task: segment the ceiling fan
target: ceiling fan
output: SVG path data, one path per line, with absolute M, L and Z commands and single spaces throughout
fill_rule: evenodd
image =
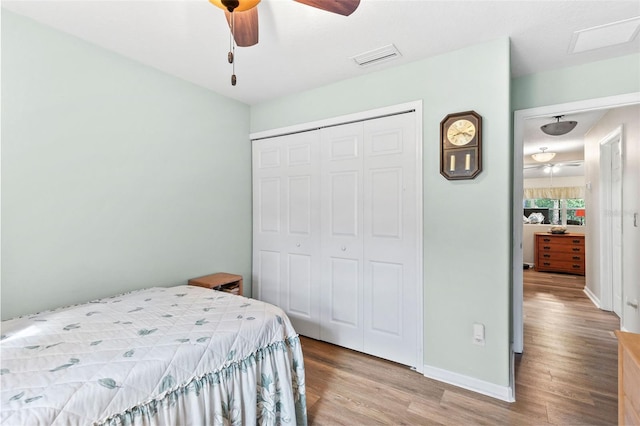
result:
M 237 46 L 244 47 L 252 46 L 258 43 L 258 12 L 256 7 L 261 0 L 208 0 L 214 5 L 224 10 L 229 25 L 233 32 L 234 39 Z M 299 3 L 314 7 L 329 12 L 347 16 L 351 15 L 359 6 L 360 0 L 292 0 Z
M 258 44 L 258 15 L 257 6 L 260 0 L 208 0 L 214 5 L 224 10 L 231 32 L 231 50 L 228 55 L 228 59 L 229 63 L 234 64 L 234 46 L 247 47 Z M 359 6 L 360 0 L 292 0 L 305 5 L 310 6 L 329 12 L 347 16 L 351 15 Z M 236 77 L 234 72 L 231 79 L 232 85 L 236 86 Z
M 568 162 L 546 163 L 532 164 L 524 166 L 524 170 L 541 169 L 547 173 L 552 172 L 556 172 L 563 167 L 577 167 L 582 165 L 584 161 L 566 161 Z

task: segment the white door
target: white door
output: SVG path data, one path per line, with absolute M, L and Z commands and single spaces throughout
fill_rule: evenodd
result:
M 356 350 L 363 351 L 363 172 L 363 124 L 360 122 L 351 124 L 326 128 L 321 130 L 321 160 L 322 180 L 321 185 L 322 215 L 322 267 L 323 279 L 321 291 L 321 340 Z
M 322 288 L 321 327 L 321 338 L 327 341 L 411 366 L 416 366 L 418 302 L 417 264 L 418 258 L 416 171 L 417 153 L 414 114 L 402 114 L 352 124 L 322 129 L 321 147 L 322 193 L 322 270 L 325 275 Z
M 621 317 L 623 309 L 622 302 L 623 298 L 622 281 L 622 158 L 621 131 L 614 131 L 600 142 L 600 215 L 601 221 L 600 273 L 602 292 L 601 300 L 603 309 L 611 310 Z
M 363 211 L 364 265 L 364 352 L 411 366 L 416 366 L 416 325 L 418 296 L 417 285 L 417 231 L 416 160 L 417 156 L 414 114 L 403 114 L 364 122 L 364 207 Z
M 254 277 L 254 297 L 281 307 L 287 314 L 298 332 L 309 337 L 319 338 L 319 290 L 320 286 L 319 215 L 319 135 L 317 131 L 253 141 L 253 177 Z
M 611 145 L 611 237 L 611 275 L 613 294 L 613 310 L 620 318 L 622 315 L 623 304 L 622 301 L 622 170 L 621 141 L 618 137 Z

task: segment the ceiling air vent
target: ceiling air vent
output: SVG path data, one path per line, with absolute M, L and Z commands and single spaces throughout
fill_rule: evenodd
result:
M 352 57 L 352 59 L 361 67 L 365 67 L 377 64 L 398 58 L 402 56 L 396 47 L 392 44 L 386 46 L 363 53 Z

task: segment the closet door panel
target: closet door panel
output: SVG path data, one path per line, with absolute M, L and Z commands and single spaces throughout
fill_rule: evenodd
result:
M 418 311 L 417 288 L 417 219 L 416 168 L 417 156 L 414 114 L 402 114 L 364 122 L 364 143 L 365 151 L 364 168 L 363 231 L 364 251 L 363 255 L 364 269 L 364 352 L 411 366 L 416 366 L 417 340 L 415 320 Z
M 281 177 L 264 177 L 257 180 L 257 188 L 258 208 L 257 212 L 258 226 L 258 232 L 261 234 L 277 234 L 280 232 L 281 218 L 280 210 L 281 206 Z
M 402 304 L 403 300 L 402 295 L 402 287 L 403 267 L 399 264 L 384 262 L 372 262 L 367 263 L 372 280 L 370 284 L 372 297 L 371 300 L 372 304 L 371 308 L 376 314 L 372 316 L 371 325 L 371 329 L 376 332 L 391 335 L 395 337 L 401 335 L 403 322 L 402 319 Z
M 401 167 L 371 170 L 369 172 L 369 181 L 368 185 L 370 190 L 371 203 L 370 208 L 370 215 L 371 224 L 370 233 L 373 238 L 386 239 L 402 239 L 402 223 L 403 198 L 402 189 L 403 175 Z
M 318 208 L 320 203 L 319 131 L 284 136 L 285 146 L 285 165 L 284 176 L 286 183 L 287 198 L 284 204 L 286 230 L 283 236 L 286 254 L 284 266 L 285 271 L 283 280 L 285 296 L 281 305 L 289 317 L 298 333 L 313 338 L 319 338 L 320 328 L 319 288 L 321 283 L 320 260 L 320 213 Z
M 294 327 L 298 333 L 310 337 L 319 338 L 319 309 L 316 295 L 317 291 L 313 287 L 315 283 L 313 274 L 318 272 L 314 270 L 313 262 L 320 259 L 313 259 L 311 255 L 305 254 L 296 254 L 290 253 L 287 260 L 289 289 L 286 295 L 286 300 L 284 304 L 287 308 L 288 315 L 294 324 Z
M 323 129 L 321 140 L 321 168 L 323 177 L 321 183 L 322 266 L 323 280 L 321 291 L 321 338 L 326 341 L 361 351 L 363 346 L 362 325 L 362 286 L 363 282 L 362 245 L 362 161 L 362 123 L 347 125 Z
M 328 177 L 330 186 L 328 194 L 330 198 L 326 201 L 330 202 L 330 213 L 328 217 L 330 229 L 329 234 L 335 238 L 345 237 L 351 239 L 355 239 L 359 237 L 359 221 L 361 214 L 359 199 L 360 174 L 357 170 L 344 172 L 330 173 Z
M 359 325 L 358 315 L 359 307 L 357 302 L 360 261 L 357 259 L 333 258 L 331 261 L 331 268 L 329 272 L 330 280 L 328 284 L 331 289 L 330 323 L 338 323 L 355 328 Z
M 273 142 L 264 142 L 258 147 L 253 146 L 253 206 L 253 240 L 254 245 L 253 262 L 253 297 L 263 300 L 276 305 L 280 305 L 281 285 L 281 245 L 279 241 L 282 228 L 281 200 L 283 188 L 281 173 L 281 166 L 282 148 Z
M 289 194 L 289 199 L 287 203 L 289 220 L 288 223 L 288 232 L 290 236 L 309 237 L 312 233 L 312 216 L 314 212 L 312 210 L 312 197 L 313 199 L 312 189 L 314 177 L 307 175 L 297 176 L 293 176 L 288 178 Z
M 281 254 L 279 251 L 259 250 L 254 258 L 257 259 L 257 264 L 254 263 L 254 267 L 257 272 L 255 275 L 260 276 L 257 298 L 260 300 L 276 305 L 280 305 L 280 297 L 281 293 L 280 289 L 281 273 Z
M 279 306 L 284 309 L 298 333 L 319 339 L 319 304 L 320 269 L 319 178 L 319 132 L 307 132 L 298 134 L 278 137 L 253 142 L 254 230 L 254 296 Z

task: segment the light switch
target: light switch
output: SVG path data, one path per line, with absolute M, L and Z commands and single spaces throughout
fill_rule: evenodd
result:
M 485 343 L 485 328 L 483 324 L 478 323 L 474 323 L 473 326 L 473 343 L 479 345 L 484 345 Z

